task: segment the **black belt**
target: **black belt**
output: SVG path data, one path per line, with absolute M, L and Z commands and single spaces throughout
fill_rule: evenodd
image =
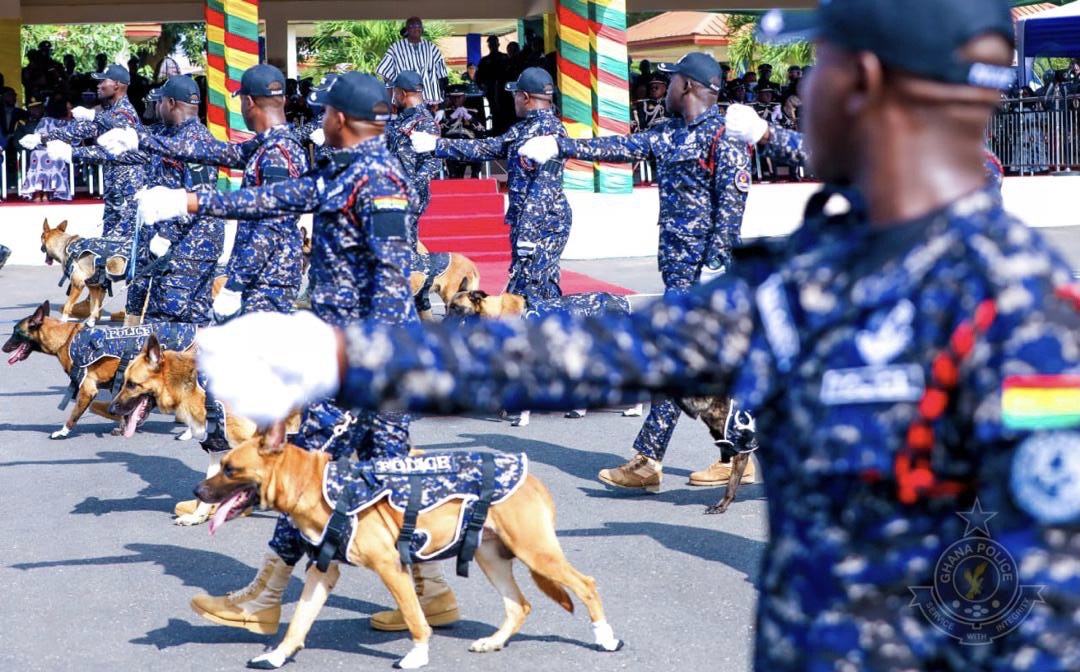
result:
M 423 483 L 420 474 L 410 474 L 409 479 L 409 495 L 403 522 L 397 541 L 397 547 L 402 565 L 407 566 L 412 565 L 411 550 L 412 537 L 415 531 L 418 516 L 423 494 Z
M 457 574 L 462 577 L 468 577 L 468 569 L 480 542 L 480 535 L 485 522 L 494 492 L 494 478 L 495 472 L 494 455 L 484 452 L 482 456 L 481 472 L 482 478 L 479 498 L 474 505 L 457 558 Z

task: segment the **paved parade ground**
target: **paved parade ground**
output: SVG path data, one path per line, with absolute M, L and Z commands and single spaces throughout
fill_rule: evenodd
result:
M 83 670 L 236 670 L 278 637 L 266 637 L 209 623 L 191 612 L 187 601 L 199 592 L 220 593 L 243 586 L 255 575 L 274 524 L 274 515 L 265 512 L 230 522 L 211 539 L 206 526 L 183 528 L 172 525 L 172 508 L 202 477 L 207 459 L 195 443 L 174 441 L 181 429 L 168 418 L 155 414 L 132 440 L 110 437 L 110 422 L 88 414 L 66 441 L 47 438 L 67 416 L 56 408 L 67 381 L 56 359 L 37 353 L 0 374 L 0 479 L 4 557 L 0 561 L 0 586 L 6 602 L 0 616 L 0 669 L 20 672 Z M 431 670 L 746 670 L 752 658 L 754 583 L 767 533 L 762 485 L 744 486 L 728 514 L 704 517 L 702 510 L 720 496 L 721 490 L 688 488 L 685 477 L 715 459 L 716 453 L 702 424 L 683 421 L 674 435 L 662 494 L 638 496 L 613 493 L 595 481 L 597 470 L 624 463 L 641 421 L 612 411 L 591 412 L 583 421 L 536 413 L 526 429 L 492 416 L 422 418 L 413 423 L 413 441 L 421 448 L 482 448 L 527 452 L 534 472 L 551 488 L 557 508 L 559 537 L 573 565 L 597 579 L 609 621 L 627 646 L 616 654 L 595 653 L 585 609 L 570 616 L 540 593 L 519 565 L 518 577 L 534 611 L 505 651 L 491 654 L 468 654 L 469 641 L 490 634 L 503 617 L 501 600 L 474 564 L 471 579 L 450 578 L 464 617 L 456 626 L 435 631 Z M 377 633 L 368 628 L 369 615 L 392 604 L 374 573 L 353 568 L 346 570 L 297 660 L 294 670 L 386 669 L 410 648 L 406 633 Z M 55 268 L 6 267 L 0 273 L 0 337 L 6 340 L 15 322 L 47 297 L 57 310 L 63 299 Z M 648 295 L 661 287 L 653 259 L 571 263 L 565 266 Z M 1048 233 L 1079 269 L 1080 233 L 1071 230 Z M 286 619 L 301 592 L 302 578 L 297 570 L 286 594 Z M 123 305 L 122 291 L 106 305 L 116 310 Z
M 243 586 L 255 575 L 273 528 L 274 516 L 268 513 L 231 521 L 211 539 L 206 526 L 183 528 L 172 525 L 172 508 L 202 477 L 207 460 L 197 444 L 173 441 L 182 430 L 163 415 L 155 414 L 132 440 L 108 436 L 112 424 L 89 413 L 66 441 L 48 440 L 67 415 L 56 409 L 67 381 L 56 359 L 37 353 L 0 373 L 0 485 L 5 556 L 0 561 L 0 586 L 6 602 L 0 618 L 0 670 L 15 672 L 89 670 L 236 670 L 274 639 L 212 624 L 193 614 L 187 603 L 203 590 L 217 594 Z M 687 475 L 716 458 L 704 425 L 685 422 L 676 431 L 660 496 L 628 496 L 611 493 L 594 478 L 599 469 L 624 463 L 642 420 L 607 410 L 576 420 L 536 413 L 529 428 L 515 428 L 495 417 L 422 418 L 413 424 L 413 441 L 422 448 L 487 448 L 528 453 L 533 470 L 554 493 L 561 543 L 573 565 L 597 579 L 608 617 L 626 648 L 610 655 L 592 651 L 592 633 L 583 604 L 571 616 L 540 593 L 519 564 L 517 576 L 534 609 L 522 630 L 502 653 L 469 654 L 468 643 L 493 631 L 503 617 L 502 601 L 474 563 L 469 580 L 450 576 L 464 620 L 452 628 L 437 630 L 432 642 L 432 670 L 635 670 L 671 668 L 745 670 L 751 660 L 753 585 L 766 533 L 762 486 L 745 486 L 727 515 L 706 517 L 702 512 L 722 491 L 686 487 Z M 378 633 L 368 629 L 368 615 L 391 604 L 390 596 L 373 572 L 348 567 L 291 670 L 386 669 L 410 648 L 406 633 Z M 6 340 L 15 321 L 48 297 L 57 311 L 62 302 L 56 268 L 6 267 L 0 271 L 0 337 Z M 569 265 L 589 274 L 606 267 L 608 279 L 640 292 L 656 292 L 660 286 L 654 260 L 619 261 Z M 303 584 L 298 570 L 286 594 L 285 617 L 290 616 Z M 122 290 L 106 306 L 122 308 Z

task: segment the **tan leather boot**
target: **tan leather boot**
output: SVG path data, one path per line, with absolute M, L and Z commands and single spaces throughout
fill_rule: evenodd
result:
M 192 609 L 198 614 L 211 621 L 226 626 L 242 628 L 258 634 L 275 634 L 280 622 L 282 594 L 290 579 L 293 567 L 286 564 L 276 553 L 268 552 L 255 579 L 246 587 L 223 596 L 198 595 L 191 600 Z
M 689 485 L 703 487 L 714 487 L 727 485 L 731 477 L 732 467 L 731 463 L 724 464 L 720 459 L 704 470 L 693 472 L 689 479 Z M 756 479 L 754 460 L 749 459 L 740 484 L 754 483 Z
M 599 480 L 611 486 L 629 489 L 640 489 L 650 493 L 659 493 L 662 477 L 662 463 L 639 453 L 626 464 L 614 469 L 604 469 L 599 472 Z
M 430 626 L 439 627 L 451 625 L 461 619 L 455 596 L 448 585 L 438 564 L 434 563 L 414 563 L 412 567 L 413 579 L 423 612 Z M 394 609 L 373 614 L 369 622 L 373 629 L 383 631 L 403 631 L 408 629 L 400 609 Z

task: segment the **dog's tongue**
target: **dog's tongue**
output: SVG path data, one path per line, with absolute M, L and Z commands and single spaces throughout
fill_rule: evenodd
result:
M 8 360 L 8 365 L 14 365 L 26 357 L 30 348 L 30 345 L 26 343 L 21 343 L 16 349 Z
M 149 402 L 145 399 L 141 399 L 131 413 L 126 416 L 122 434 L 126 438 L 130 438 L 135 434 L 141 420 L 145 413 L 146 406 Z
M 247 500 L 246 491 L 240 490 L 218 505 L 218 509 L 214 514 L 209 522 L 209 531 L 210 535 L 215 535 L 217 528 L 229 520 L 229 514 Z

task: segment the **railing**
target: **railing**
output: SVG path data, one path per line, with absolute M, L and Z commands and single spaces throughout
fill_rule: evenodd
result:
M 1008 173 L 1031 174 L 1080 170 L 1080 95 L 1005 99 L 991 120 L 988 131 L 990 147 L 999 158 Z

